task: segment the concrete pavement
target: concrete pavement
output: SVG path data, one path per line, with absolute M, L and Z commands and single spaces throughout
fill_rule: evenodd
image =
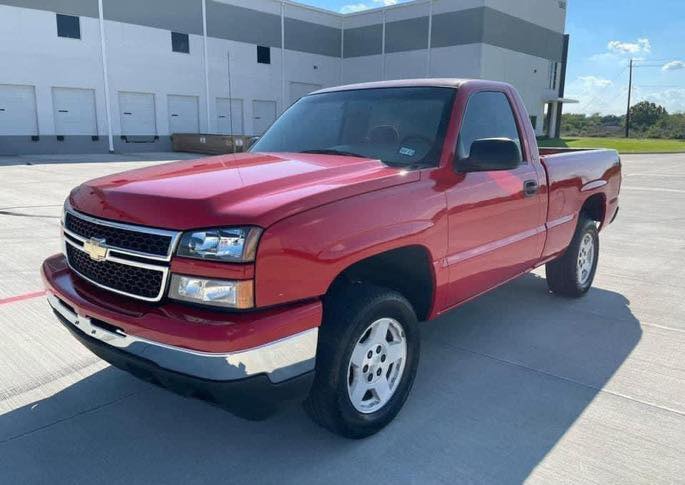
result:
M 423 327 L 422 359 L 413 393 L 396 421 L 380 434 L 363 441 L 346 441 L 317 428 L 297 406 L 265 422 L 245 422 L 205 403 L 178 397 L 113 369 L 85 350 L 54 320 L 44 299 L 31 294 L 42 289 L 37 269 L 45 257 L 59 250 L 58 225 L 62 203 L 71 187 L 88 178 L 174 158 L 179 154 L 147 154 L 128 158 L 117 155 L 79 156 L 79 163 L 65 163 L 66 157 L 0 158 L 0 483 L 283 483 L 464 483 L 548 483 L 553 482 L 682 483 L 685 472 L 685 283 L 682 273 L 685 262 L 685 155 L 624 155 L 624 179 L 619 219 L 601 235 L 600 265 L 594 289 L 582 300 L 568 300 L 548 294 L 542 269 L 525 276 Z

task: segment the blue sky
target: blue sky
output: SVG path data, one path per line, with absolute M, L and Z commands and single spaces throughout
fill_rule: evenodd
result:
M 670 112 L 685 111 L 685 0 L 568 0 L 568 8 L 566 28 L 571 37 L 566 96 L 580 100 L 578 105 L 566 105 L 565 112 L 618 114 L 625 111 L 628 79 L 628 61 L 631 57 L 638 59 L 634 73 L 633 99 L 636 103 L 644 99 L 664 105 Z M 395 0 L 300 0 L 301 2 L 333 10 L 346 12 L 402 2 Z

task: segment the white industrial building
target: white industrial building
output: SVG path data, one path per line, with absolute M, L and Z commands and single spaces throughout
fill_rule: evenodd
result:
M 566 0 L 420 0 L 346 15 L 279 0 L 0 0 L 0 56 L 4 62 L 0 75 L 0 154 L 103 152 L 111 148 L 122 151 L 169 150 L 171 133 L 214 133 L 256 135 L 262 133 L 278 114 L 303 95 L 321 87 L 375 80 L 428 77 L 485 78 L 510 82 L 520 90 L 538 134 L 556 134 L 562 98 L 568 37 L 564 35 Z

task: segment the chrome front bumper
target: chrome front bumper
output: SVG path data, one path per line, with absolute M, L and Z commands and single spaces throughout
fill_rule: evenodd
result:
M 50 305 L 74 330 L 134 356 L 150 361 L 162 368 L 190 376 L 213 381 L 231 381 L 264 374 L 273 383 L 279 383 L 314 370 L 318 336 L 318 328 L 313 328 L 291 336 L 251 349 L 229 353 L 206 353 L 168 345 L 127 334 L 122 330 L 106 323 L 80 315 L 54 295 L 50 294 L 47 299 Z

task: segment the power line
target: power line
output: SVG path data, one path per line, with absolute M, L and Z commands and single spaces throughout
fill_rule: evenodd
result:
M 685 88 L 685 84 L 683 85 L 678 85 L 658 84 L 644 84 L 642 85 L 634 85 L 634 87 L 645 88 Z
M 645 59 L 642 61 L 649 62 L 662 62 L 676 60 L 675 58 L 671 57 L 669 58 L 655 58 Z M 643 62 L 641 61 L 636 61 L 639 62 Z
M 620 97 L 624 95 L 625 95 L 625 91 L 627 90 L 627 86 L 621 86 L 620 88 L 614 96 L 610 98 L 602 100 L 598 106 L 599 107 L 604 107 L 609 106 Z
M 603 93 L 599 93 L 589 100 L 585 102 L 580 105 L 581 108 L 585 108 L 589 107 L 597 102 L 602 97 Z M 613 78 L 609 80 L 609 84 L 613 84 L 628 68 L 628 66 L 624 66 Z M 603 106 L 603 104 L 600 105 Z

